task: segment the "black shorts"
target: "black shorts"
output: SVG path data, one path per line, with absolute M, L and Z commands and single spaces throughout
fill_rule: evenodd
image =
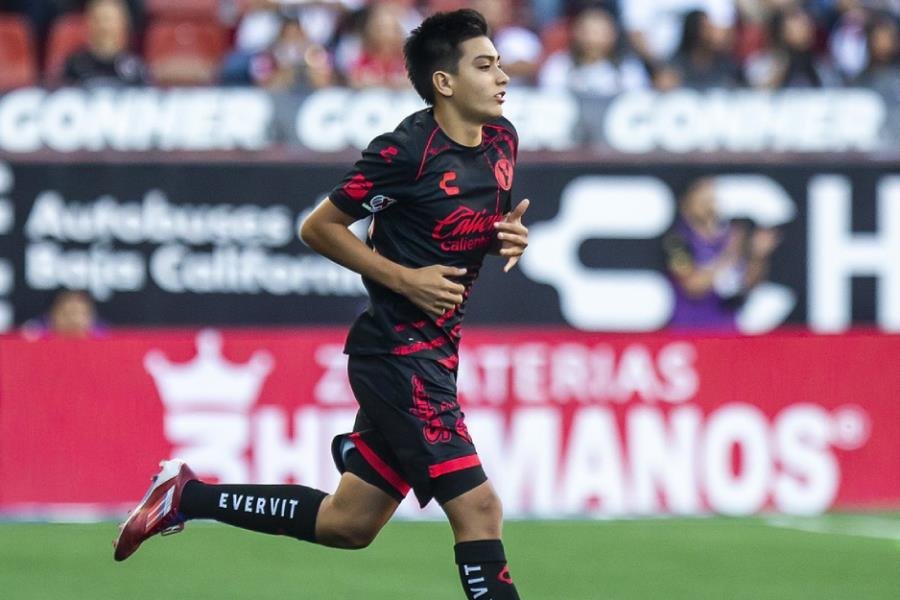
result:
M 352 433 L 336 436 L 332 445 L 332 453 L 339 472 L 349 471 L 381 489 L 399 501 L 412 489 L 423 508 L 433 497 L 443 503 L 471 490 L 487 480 L 457 400 L 455 372 L 433 360 L 387 355 L 351 355 L 348 364 L 349 382 L 360 406 Z

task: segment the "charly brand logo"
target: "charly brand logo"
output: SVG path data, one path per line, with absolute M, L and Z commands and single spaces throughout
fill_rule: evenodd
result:
M 197 355 L 190 361 L 183 363 L 172 363 L 160 350 L 152 350 L 145 356 L 144 365 L 153 379 L 165 408 L 164 431 L 166 437 L 173 445 L 173 455 L 183 458 L 198 472 L 216 476 L 221 480 L 248 481 L 248 467 L 245 455 L 250 443 L 250 409 L 257 403 L 263 383 L 275 364 L 272 356 L 264 351 L 256 351 L 247 363 L 241 364 L 232 363 L 223 357 L 221 334 L 211 330 L 204 330 L 197 336 Z
M 494 224 L 502 219 L 502 215 L 488 212 L 485 208 L 477 212 L 467 206 L 459 206 L 448 215 L 436 222 L 432 232 L 432 238 L 440 243 L 441 249 L 446 252 L 463 252 L 485 247 L 491 244 L 495 238 Z
M 454 171 L 446 171 L 444 174 L 439 184 L 439 188 L 443 190 L 449 196 L 454 196 L 460 194 L 460 188 L 450 183 L 457 181 L 457 173 Z

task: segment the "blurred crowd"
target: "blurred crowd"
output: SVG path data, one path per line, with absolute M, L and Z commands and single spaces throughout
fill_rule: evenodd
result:
M 331 86 L 408 88 L 402 53 L 403 39 L 428 13 L 469 6 L 483 12 L 492 29 L 494 41 L 513 84 L 568 89 L 584 95 L 606 96 L 633 89 L 740 87 L 767 89 L 802 87 L 866 86 L 900 97 L 900 0 L 367 0 L 0 0 L 0 90 L 29 85 L 59 86 L 64 85 L 223 85 L 258 86 L 280 91 L 299 91 Z

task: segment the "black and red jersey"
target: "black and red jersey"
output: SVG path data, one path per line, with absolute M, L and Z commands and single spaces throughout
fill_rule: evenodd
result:
M 368 279 L 363 279 L 370 296 L 369 308 L 356 320 L 350 331 L 345 349 L 348 354 L 380 354 L 413 355 L 455 364 L 460 338 L 460 329 L 470 291 L 487 253 L 496 243 L 495 223 L 511 210 L 511 191 L 518 144 L 517 132 L 509 121 L 501 117 L 483 126 L 482 143 L 476 147 L 466 147 L 451 140 L 438 126 L 430 108 L 411 114 L 394 131 L 375 138 L 343 180 L 329 195 L 331 201 L 343 211 L 356 218 L 373 217 L 368 243 L 378 253 L 400 265 L 415 268 L 438 264 L 466 268 L 467 274 L 457 280 L 466 287 L 463 304 L 434 320 L 404 297 Z

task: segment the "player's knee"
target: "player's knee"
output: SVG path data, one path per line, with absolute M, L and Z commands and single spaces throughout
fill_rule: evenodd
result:
M 485 494 L 480 494 L 473 504 L 473 511 L 479 515 L 484 520 L 490 522 L 495 522 L 499 523 L 502 519 L 502 503 L 498 495 L 491 489 L 487 489 Z
M 334 532 L 335 541 L 338 546 L 345 549 L 362 549 L 368 547 L 379 533 L 379 528 L 373 524 L 358 522 L 347 522 L 339 530 Z
M 457 533 L 465 538 L 480 539 L 492 539 L 500 537 L 502 518 L 502 504 L 500 499 L 491 488 L 485 488 L 467 499 L 462 510 L 457 512 L 457 518 L 455 522 L 455 529 Z

